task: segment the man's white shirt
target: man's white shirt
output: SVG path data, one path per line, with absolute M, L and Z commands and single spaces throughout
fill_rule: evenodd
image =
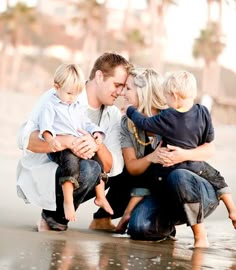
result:
M 17 193 L 19 197 L 23 198 L 26 203 L 31 203 L 48 210 L 56 210 L 55 184 L 55 176 L 58 165 L 54 162 L 50 161 L 46 153 L 34 153 L 27 149 L 29 141 L 30 135 L 34 130 L 39 130 L 38 122 L 38 118 L 41 110 L 44 105 L 56 91 L 52 88 L 44 93 L 34 108 L 29 117 L 27 122 L 20 127 L 17 138 L 18 147 L 23 151 L 22 156 L 18 162 L 17 171 Z M 120 131 L 121 111 L 115 106 L 105 106 L 99 125 L 105 134 L 104 144 L 105 144 L 112 155 L 113 161 L 113 166 L 108 176 L 115 176 L 121 173 L 123 169 L 124 163 L 121 150 L 120 141 Z M 89 106 L 85 89 L 80 95 L 78 101 L 85 106 Z

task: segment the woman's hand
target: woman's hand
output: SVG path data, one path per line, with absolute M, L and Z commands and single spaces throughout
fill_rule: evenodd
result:
M 95 141 L 93 137 L 88 133 L 82 130 L 80 130 L 78 131 L 84 135 L 82 136 L 77 138 L 72 142 L 72 146 L 70 148 L 73 153 L 79 157 L 83 158 L 84 159 L 89 159 L 93 157 L 97 151 L 98 150 L 98 146 Z
M 187 150 L 181 148 L 176 146 L 168 145 L 163 150 L 163 151 L 160 152 L 160 158 L 162 161 L 162 163 L 163 167 L 167 167 L 172 166 L 179 163 L 183 162 L 187 160 Z
M 156 149 L 148 156 L 149 161 L 153 163 L 157 163 L 161 164 L 165 167 L 173 166 L 174 165 L 178 163 L 182 162 L 186 160 L 186 150 L 182 149 L 182 148 L 169 145 L 166 147 L 162 147 L 162 142 L 160 142 L 160 143 Z
M 172 166 L 179 163 L 187 161 L 203 161 L 208 159 L 214 154 L 215 148 L 214 143 L 212 142 L 210 143 L 205 143 L 195 148 L 191 149 L 184 149 L 176 146 L 168 145 L 166 146 L 168 147 L 161 147 L 161 142 L 159 145 L 148 157 L 150 162 L 155 163 L 159 163 L 166 167 Z

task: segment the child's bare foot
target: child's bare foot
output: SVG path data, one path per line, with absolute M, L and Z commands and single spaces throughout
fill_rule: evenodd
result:
M 76 214 L 75 209 L 73 203 L 68 203 L 64 202 L 64 206 L 65 218 L 70 221 L 76 221 Z
M 205 248 L 209 247 L 209 244 L 206 231 L 204 225 L 204 223 L 198 223 L 200 224 L 195 224 L 191 226 L 192 232 L 193 230 L 194 238 L 194 248 Z
M 233 211 L 229 213 L 229 217 L 232 221 L 232 223 L 235 229 L 236 229 L 236 211 Z
M 120 221 L 119 222 L 116 228 L 116 232 L 121 233 L 119 234 L 124 234 L 127 228 L 128 222 L 129 224 L 130 214 L 124 214 Z
M 105 197 L 103 198 L 95 198 L 94 202 L 97 206 L 102 207 L 105 211 L 111 215 L 115 214 L 114 213 L 113 210 L 110 205 L 106 198 Z
M 208 248 L 209 246 L 209 244 L 208 239 L 206 234 L 202 234 L 204 235 L 195 236 L 195 240 L 194 245 L 195 248 Z

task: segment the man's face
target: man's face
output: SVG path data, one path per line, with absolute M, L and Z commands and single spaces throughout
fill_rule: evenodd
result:
M 117 97 L 121 95 L 126 82 L 127 77 L 128 75 L 126 69 L 122 66 L 117 66 L 114 71 L 114 75 L 105 79 L 103 77 L 103 79 L 99 85 L 99 93 L 97 93 L 97 98 L 100 100 L 101 104 L 108 105 L 113 105 Z

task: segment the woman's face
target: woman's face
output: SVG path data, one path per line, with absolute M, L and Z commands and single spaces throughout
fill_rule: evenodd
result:
M 127 79 L 125 87 L 124 96 L 128 103 L 133 105 L 133 106 L 137 108 L 139 104 L 138 103 L 138 99 L 137 88 L 134 83 L 133 76 L 131 75 L 129 75 Z

